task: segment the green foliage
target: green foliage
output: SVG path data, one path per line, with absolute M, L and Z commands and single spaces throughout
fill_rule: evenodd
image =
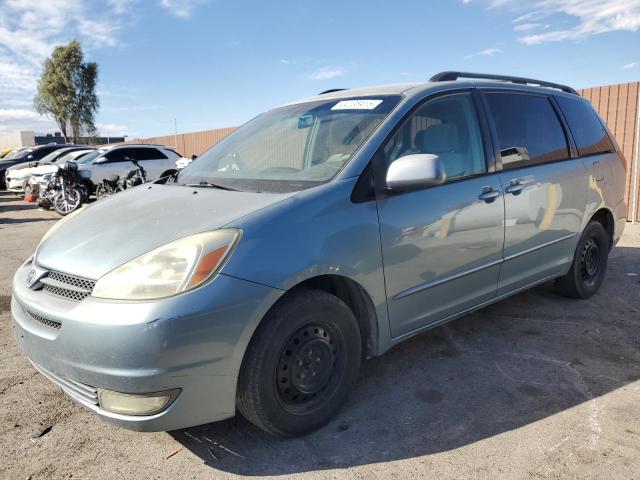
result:
M 67 45 L 56 47 L 51 56 L 45 60 L 41 77 L 38 84 L 38 91 L 34 101 L 34 107 L 38 113 L 51 116 L 55 120 L 66 140 L 70 129 L 75 141 L 85 132 L 90 135 L 95 134 L 94 118 L 99 106 L 99 100 L 95 92 L 98 72 L 96 63 L 91 62 L 85 63 L 81 45 L 76 39 Z

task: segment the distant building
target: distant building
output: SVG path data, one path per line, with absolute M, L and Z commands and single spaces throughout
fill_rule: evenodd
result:
M 53 143 L 60 144 L 65 143 L 64 138 L 60 132 L 56 132 L 53 134 L 37 135 L 32 131 L 17 131 L 8 134 L 0 135 L 0 149 L 15 147 L 21 147 L 43 145 Z M 120 143 L 125 141 L 125 137 L 81 137 L 74 143 L 90 145 L 97 145 L 115 143 Z

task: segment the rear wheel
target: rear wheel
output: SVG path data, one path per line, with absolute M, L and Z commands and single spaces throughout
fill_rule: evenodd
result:
M 609 238 L 604 228 L 600 222 L 592 221 L 587 226 L 579 242 L 574 255 L 574 259 L 568 274 L 555 280 L 555 288 L 561 294 L 572 298 L 587 299 L 597 292 L 603 281 L 608 262 Z
M 280 436 L 292 436 L 306 434 L 326 424 L 335 414 L 345 401 L 357 378 L 361 359 L 361 337 L 357 321 L 348 306 L 335 296 L 320 290 L 301 290 L 286 298 L 269 313 L 254 336 L 245 356 L 238 381 L 237 404 L 240 411 L 249 421 L 269 433 Z

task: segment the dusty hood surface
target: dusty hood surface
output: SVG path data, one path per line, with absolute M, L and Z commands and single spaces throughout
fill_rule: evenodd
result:
M 40 266 L 96 280 L 109 271 L 138 256 L 162 245 L 185 236 L 219 228 L 246 215 L 276 203 L 296 193 L 274 194 L 226 191 L 212 188 L 194 188 L 172 185 L 141 186 L 95 202 L 63 224 L 38 247 L 36 261 Z

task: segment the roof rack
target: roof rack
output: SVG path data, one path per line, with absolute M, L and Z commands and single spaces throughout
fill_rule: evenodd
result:
M 331 89 L 320 92 L 318 95 L 322 95 L 336 92 L 341 91 L 348 90 L 344 88 L 333 88 L 335 89 Z
M 564 85 L 528 78 L 502 75 L 449 71 L 441 72 L 431 77 L 430 81 L 433 82 L 454 81 L 460 78 L 497 80 L 519 84 L 530 85 L 534 85 L 558 89 L 564 92 L 579 95 L 577 91 L 571 87 Z

